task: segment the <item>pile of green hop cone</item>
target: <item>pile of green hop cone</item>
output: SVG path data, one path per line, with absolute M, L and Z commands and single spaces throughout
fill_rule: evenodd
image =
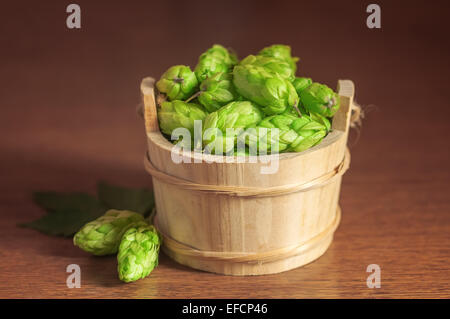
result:
M 291 56 L 291 47 L 284 45 L 274 45 L 264 48 L 256 55 L 250 55 L 239 61 L 236 55 L 217 43 L 201 55 L 194 70 L 184 65 L 176 65 L 169 68 L 155 84 L 161 97 L 158 109 L 158 118 L 161 131 L 170 140 L 174 129 L 181 128 L 188 130 L 190 138 L 179 137 L 172 142 L 186 148 L 211 154 L 238 155 L 253 155 L 283 152 L 300 152 L 320 143 L 330 131 L 331 127 L 330 121 L 339 108 L 339 96 L 326 85 L 315 82 L 310 78 L 296 76 L 298 58 Z M 202 121 L 201 143 L 194 143 L 194 135 L 195 121 Z M 244 149 L 237 147 L 243 145 Z
M 154 226 L 149 224 L 141 214 L 125 210 L 118 210 L 112 209 L 107 211 L 104 215 L 88 223 L 79 230 L 75 235 L 73 239 L 75 245 L 88 252 L 98 256 L 106 255 L 117 254 L 118 268 L 119 279 L 125 282 L 130 282 L 144 278 L 149 275 L 158 264 L 158 256 L 161 243 L 161 238 Z

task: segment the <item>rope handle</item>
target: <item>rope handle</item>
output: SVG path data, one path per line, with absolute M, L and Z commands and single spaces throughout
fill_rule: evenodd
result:
M 354 101 L 352 102 L 351 108 L 350 127 L 353 128 L 361 127 L 362 123 L 362 119 L 364 118 L 364 112 L 359 104 Z

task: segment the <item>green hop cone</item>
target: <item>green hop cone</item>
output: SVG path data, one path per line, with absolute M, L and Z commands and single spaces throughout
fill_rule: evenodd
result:
M 242 149 L 235 149 L 234 152 L 234 156 L 239 157 L 245 157 L 250 155 L 249 151 L 247 147 L 246 147 Z
M 283 60 L 278 59 L 271 57 L 265 56 L 261 56 L 249 55 L 239 63 L 240 65 L 251 64 L 257 66 L 263 67 L 270 72 L 276 73 L 286 80 L 293 81 L 295 78 L 295 72 L 289 63 Z
M 260 153 L 281 152 L 286 151 L 301 152 L 319 143 L 327 134 L 329 125 L 315 120 L 310 116 L 306 115 L 299 117 L 293 114 L 284 114 L 275 115 L 264 118 L 254 129 L 246 130 L 244 134 L 241 134 L 238 138 L 249 146 L 250 153 L 254 156 L 256 152 Z
M 308 87 L 313 83 L 311 78 L 300 77 L 296 77 L 292 83 L 298 95 L 300 95 L 300 92 L 307 88 Z
M 79 230 L 75 235 L 73 239 L 74 244 L 84 250 L 95 255 L 105 255 L 117 253 L 117 252 L 122 236 L 126 230 L 134 224 L 145 220 L 142 215 L 130 211 L 122 210 L 123 211 L 111 209 L 107 211 L 104 215 L 91 222 L 88 223 Z
M 232 67 L 237 63 L 237 57 L 221 45 L 215 44 L 200 56 L 197 64 L 194 71 L 197 78 L 199 82 L 201 82 L 208 78 L 217 73 L 222 72 L 226 73 L 231 71 Z
M 206 146 L 205 151 L 216 154 L 229 153 L 234 150 L 237 135 L 245 128 L 255 125 L 262 120 L 262 112 L 258 107 L 249 101 L 235 101 L 224 106 L 217 111 L 209 114 L 204 121 L 203 136 L 204 137 L 203 144 Z M 227 130 L 228 129 L 233 129 L 233 131 Z
M 230 52 L 224 47 L 223 46 L 218 44 L 214 44 L 214 45 L 201 55 L 199 59 L 200 60 L 207 57 L 219 59 L 220 60 L 228 66 L 232 66 L 236 64 L 238 60 L 235 54 Z
M 162 132 L 168 135 L 171 135 L 173 130 L 177 128 L 185 128 L 189 130 L 191 134 L 191 137 L 193 137 L 194 131 L 194 121 L 199 120 L 203 121 L 208 113 L 200 105 L 193 103 L 188 103 L 178 100 L 170 102 L 166 101 L 162 103 L 161 107 L 158 111 L 159 124 Z
M 312 120 L 322 124 L 326 127 L 327 132 L 331 131 L 331 124 L 327 117 L 321 115 L 317 113 L 309 113 L 309 115 L 311 119 Z
M 285 112 L 289 107 L 293 107 L 297 105 L 299 101 L 299 98 L 295 89 L 291 83 L 277 74 L 269 71 L 265 68 L 260 66 L 256 66 L 252 64 L 236 65 L 233 72 L 233 82 L 239 94 L 249 100 L 254 102 L 259 105 L 263 106 L 263 112 L 267 115 L 279 114 Z
M 340 106 L 340 100 L 338 95 L 331 89 L 327 86 L 323 84 L 317 83 L 312 83 L 312 84 L 300 92 L 300 99 L 302 103 L 306 110 L 312 113 L 317 113 L 323 116 L 328 117 L 332 117 L 336 113 Z
M 297 57 L 292 57 L 291 54 L 291 50 L 290 46 L 277 44 L 279 45 L 273 45 L 262 49 L 257 55 L 275 58 L 282 60 L 286 62 L 290 65 L 295 75 L 297 68 L 297 61 L 300 59 Z
M 158 265 L 158 254 L 161 243 L 161 239 L 157 231 L 154 226 L 145 223 L 141 223 L 134 227 L 128 229 L 124 234 L 120 243 L 119 250 L 117 257 L 118 263 L 118 269 L 119 279 L 125 282 L 132 282 L 144 278 L 149 275 L 154 268 Z
M 189 66 L 180 65 L 176 65 L 171 67 L 162 75 L 160 79 L 156 84 L 156 86 L 160 92 L 164 93 L 168 96 L 169 100 L 183 100 L 187 98 L 193 94 L 198 86 L 198 82 L 195 73 L 191 70 Z
M 221 72 L 216 74 L 211 77 L 206 79 L 201 83 L 200 87 L 200 91 L 198 93 L 198 102 L 204 106 L 209 112 L 213 112 L 232 101 L 237 99 L 238 95 L 232 83 L 232 73 L 223 73 Z
M 292 124 L 291 123 L 291 128 L 299 135 L 297 139 L 290 143 L 288 150 L 296 152 L 300 152 L 310 148 L 320 143 L 323 139 L 329 132 L 330 124 L 326 118 L 322 117 L 320 121 L 316 121 L 313 116 L 305 116 L 299 119 L 294 120 Z
M 201 82 L 217 73 L 226 73 L 230 71 L 230 68 L 220 60 L 218 60 L 215 58 L 209 58 L 209 57 L 199 61 L 195 69 L 195 73 L 198 80 L 199 81 Z

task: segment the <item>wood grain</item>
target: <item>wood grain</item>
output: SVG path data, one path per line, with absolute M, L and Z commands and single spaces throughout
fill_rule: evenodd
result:
M 360 2 L 346 1 L 328 3 L 277 1 L 263 7 L 256 2 L 191 2 L 187 4 L 134 2 L 130 4 L 80 0 L 83 17 L 82 30 L 68 30 L 65 26 L 65 6 L 58 1 L 23 5 L 18 2 L 5 3 L 2 7 L 0 77 L 0 297 L 5 298 L 220 298 L 450 298 L 450 153 L 448 138 L 450 111 L 447 94 L 450 79 L 444 71 L 449 69 L 450 43 L 441 39 L 449 32 L 447 23 L 448 1 L 438 1 L 432 6 L 417 2 L 378 1 L 382 9 L 382 30 L 370 30 L 365 27 L 366 9 Z M 145 131 L 135 109 L 140 100 L 138 87 L 140 79 L 149 74 L 161 74 L 168 66 L 179 63 L 195 64 L 198 54 L 214 42 L 233 46 L 242 57 L 276 41 L 291 44 L 295 54 L 301 57 L 299 73 L 333 86 L 338 78 L 350 78 L 358 84 L 356 100 L 364 106 L 366 114 L 358 142 L 356 131 L 350 132 L 349 141 L 352 158 L 351 169 L 343 176 L 340 200 L 342 220 L 329 250 L 316 261 L 301 268 L 279 274 L 254 277 L 229 277 L 197 271 L 181 266 L 162 255 L 160 265 L 147 279 L 124 285 L 117 278 L 115 257 L 92 257 L 73 246 L 70 239 L 49 237 L 28 229 L 17 228 L 15 224 L 39 217 L 43 212 L 31 203 L 31 191 L 36 190 L 81 191 L 94 192 L 96 182 L 101 179 L 128 186 L 147 186 L 151 184 L 141 162 L 146 147 Z M 73 263 L 82 266 L 82 289 L 67 289 L 66 266 Z M 381 268 L 381 289 L 369 289 L 366 285 L 368 264 L 378 264 Z M 196 34 L 194 38 L 181 31 L 179 25 L 188 18 Z M 283 16 L 275 22 L 273 16 Z
M 340 214 L 338 210 L 338 201 L 342 175 L 328 176 L 341 162 L 349 162 L 349 153 L 343 161 L 346 148 L 351 110 L 354 94 L 354 84 L 348 80 L 340 80 L 338 92 L 341 96 L 341 107 L 333 121 L 333 134 L 328 135 L 320 144 L 303 152 L 264 156 L 271 159 L 269 163 L 260 157 L 252 164 L 248 159 L 242 163 L 235 157 L 214 156 L 191 152 L 184 152 L 183 157 L 185 161 L 181 164 L 172 160 L 173 146 L 160 133 L 147 129 L 154 126 L 156 110 L 152 78 L 146 78 L 142 80 L 141 89 L 145 106 L 144 110 L 148 141 L 148 157 L 147 166 L 153 165 L 152 176 L 157 214 L 157 226 L 164 237 L 163 250 L 176 261 L 196 269 L 227 275 L 260 275 L 278 273 L 300 267 L 320 257 L 330 245 Z M 314 184 L 302 191 L 290 191 L 290 185 Z M 186 186 L 186 182 L 193 183 L 204 180 L 201 190 Z M 282 191 L 263 193 L 261 185 L 268 191 L 277 185 Z M 261 173 L 270 166 L 274 167 L 272 174 Z M 159 178 L 155 173 L 164 173 Z M 232 190 L 228 194 L 223 190 Z

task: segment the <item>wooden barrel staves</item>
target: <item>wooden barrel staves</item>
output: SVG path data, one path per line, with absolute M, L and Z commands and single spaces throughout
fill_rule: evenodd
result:
M 144 167 L 152 176 L 157 211 L 155 224 L 163 236 L 163 251 L 177 262 L 196 269 L 228 275 L 258 275 L 283 272 L 306 264 L 320 257 L 328 249 L 340 220 L 340 210 L 338 203 L 342 175 L 349 166 L 350 155 L 346 146 L 353 102 L 354 86 L 350 80 L 338 80 L 338 89 L 342 105 L 332 121 L 332 130 L 320 144 L 300 153 L 287 153 L 263 156 L 256 161 L 243 163 L 236 158 L 189 152 L 183 153 L 184 163 L 175 163 L 171 156 L 172 144 L 163 137 L 159 130 L 157 116 L 157 106 L 153 78 L 144 78 L 141 84 L 148 149 Z M 274 164 L 278 155 L 278 168 L 275 174 L 261 174 L 270 163 Z

